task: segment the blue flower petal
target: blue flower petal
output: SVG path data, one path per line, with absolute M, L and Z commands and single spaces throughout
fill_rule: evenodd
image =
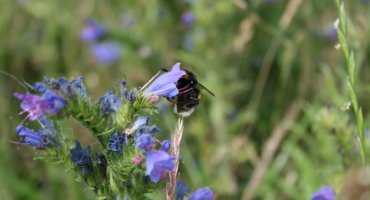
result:
M 180 69 L 180 63 L 176 63 L 172 68 L 171 71 L 167 72 L 163 74 L 153 81 L 149 87 L 144 91 L 144 96 L 149 96 L 154 95 L 168 97 L 170 98 L 176 96 L 179 92 L 176 86 L 176 82 L 184 75 L 187 73 L 185 71 Z
M 192 193 L 188 199 L 189 200 L 213 200 L 214 198 L 214 196 L 212 190 L 211 191 L 210 187 L 204 187 L 206 188 L 202 188 L 197 190 L 193 193 Z
M 163 140 L 161 144 L 161 146 L 160 150 L 165 152 L 169 152 L 171 145 L 171 144 L 170 140 Z
M 315 192 L 311 198 L 311 200 L 335 200 L 335 194 L 332 188 L 328 186 L 323 186 L 325 187 L 321 187 L 318 191 Z
M 94 44 L 91 50 L 94 57 L 98 63 L 103 64 L 110 64 L 118 60 L 121 56 L 121 49 L 119 44 L 115 42 L 104 42 L 102 43 Z
M 76 94 L 84 98 L 87 98 L 88 96 L 87 91 L 83 83 L 83 77 L 80 76 L 71 81 L 72 91 Z
M 167 173 L 173 170 L 174 168 L 174 160 L 177 158 L 172 157 L 167 153 L 163 151 L 158 151 L 154 152 L 149 152 L 147 153 L 146 162 L 146 175 L 148 175 L 153 182 L 157 182 L 161 179 L 166 177 Z

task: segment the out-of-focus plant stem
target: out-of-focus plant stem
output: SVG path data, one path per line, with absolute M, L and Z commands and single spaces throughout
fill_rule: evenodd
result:
M 367 164 L 367 157 L 365 139 L 364 129 L 363 122 L 363 116 L 361 108 L 359 105 L 358 100 L 356 93 L 356 83 L 357 79 L 356 72 L 356 68 L 353 51 L 349 47 L 348 34 L 346 21 L 347 19 L 344 7 L 344 3 L 340 0 L 335 0 L 337 8 L 339 15 L 339 21 L 335 22 L 335 27 L 337 30 L 340 46 L 344 55 L 345 60 L 349 77 L 347 84 L 348 84 L 351 101 L 355 115 L 356 119 L 358 132 L 357 134 L 359 139 L 360 145 L 360 152 L 362 160 L 365 165 Z

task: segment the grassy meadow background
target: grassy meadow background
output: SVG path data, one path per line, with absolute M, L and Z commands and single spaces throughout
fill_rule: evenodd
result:
M 0 135 L 0 199 L 92 199 L 96 196 L 81 183 L 75 181 L 71 174 L 58 165 L 50 165 L 38 160 L 33 160 L 32 148 L 11 144 L 17 140 L 15 128 L 24 119 L 16 114 L 20 112 L 18 100 L 13 97 L 13 91 L 25 92 L 25 88 L 9 75 L 16 77 L 18 81 L 30 83 L 42 80 L 44 76 L 55 77 L 64 76 L 70 79 L 81 75 L 90 94 L 97 100 L 108 89 L 117 88 L 122 79 L 127 80 L 129 87 L 140 87 L 162 67 L 170 67 L 177 62 L 181 62 L 183 67 L 194 72 L 201 83 L 215 93 L 215 98 L 204 92 L 199 106 L 195 113 L 185 120 L 185 129 L 181 152 L 180 176 L 192 190 L 209 185 L 217 195 L 217 199 L 308 199 L 320 186 L 331 185 L 339 197 L 349 190 L 348 184 L 355 185 L 358 181 L 353 174 L 361 174 L 362 163 L 358 145 L 356 120 L 351 106 L 347 109 L 350 98 L 347 85 L 348 73 L 341 50 L 334 48 L 338 41 L 333 24 L 338 15 L 335 2 L 331 0 L 319 1 L 291 0 L 179 0 L 175 1 L 157 0 L 114 0 L 110 1 L 76 0 L 0 0 Z M 348 15 L 348 42 L 355 55 L 357 84 L 355 89 L 364 117 L 365 132 L 368 137 L 370 125 L 370 75 L 369 71 L 370 41 L 370 1 L 362 0 L 345 1 L 345 8 Z M 91 45 L 81 39 L 80 34 L 86 19 L 93 19 L 105 25 L 109 33 L 105 40 L 118 42 L 121 50 L 119 60 L 109 64 L 100 64 L 91 53 Z M 176 118 L 171 105 L 163 99 L 160 113 L 150 119 L 162 129 L 163 138 L 169 137 L 175 126 Z M 82 126 L 71 120 L 74 135 L 85 144 L 94 142 Z M 195 20 L 191 23 L 184 24 L 183 17 L 190 12 Z M 365 177 L 368 183 L 356 189 L 369 189 L 370 178 Z

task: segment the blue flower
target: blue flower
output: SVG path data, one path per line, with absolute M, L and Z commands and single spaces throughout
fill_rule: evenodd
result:
M 39 121 L 43 127 L 43 129 L 45 129 L 49 130 L 51 135 L 55 135 L 55 130 L 54 125 L 46 116 L 42 116 L 38 119 Z
M 130 103 L 132 104 L 136 101 L 137 97 L 137 94 L 135 90 L 131 90 L 129 93 L 127 98 Z
M 52 115 L 56 115 L 64 106 L 65 105 L 65 101 L 63 97 L 56 93 L 50 90 L 48 90 L 43 94 L 42 99 L 44 103 L 47 108 L 46 110 L 46 114 Z
M 41 97 L 36 95 L 26 94 L 14 93 L 14 96 L 19 99 L 22 100 L 21 107 L 23 110 L 20 114 L 20 115 L 26 112 L 28 112 L 28 114 L 25 119 L 25 120 L 29 119 L 29 120 L 33 121 L 40 117 L 41 116 L 46 114 L 49 115 L 56 115 L 64 106 L 65 102 L 63 98 L 59 95 L 51 90 L 46 90 Z
M 146 175 L 148 175 L 153 182 L 157 182 L 161 179 L 165 178 L 168 172 L 172 171 L 174 168 L 174 162 L 176 159 L 175 157 L 171 157 L 168 153 L 161 151 L 156 151 L 154 152 L 149 152 L 147 153 L 146 162 Z
M 176 182 L 175 195 L 175 200 L 183 200 L 186 195 L 190 193 L 190 190 L 185 183 L 179 180 Z
M 180 63 L 176 63 L 172 68 L 171 71 L 164 73 L 152 82 L 150 86 L 144 91 L 144 96 L 149 97 L 153 95 L 160 96 L 162 96 L 170 98 L 176 96 L 179 92 L 176 86 L 176 82 L 184 75 L 187 73 L 185 71 L 180 69 Z
M 155 148 L 155 141 L 151 134 L 142 134 L 144 135 L 140 135 L 137 139 L 136 137 L 136 147 L 144 152 L 149 152 L 154 150 Z
M 108 151 L 115 152 L 121 154 L 122 154 L 122 150 L 124 145 L 125 144 L 127 139 L 126 134 L 121 134 L 117 132 L 114 132 L 111 136 L 109 140 L 108 147 Z
M 44 146 L 49 147 L 58 147 L 59 145 L 59 144 L 56 137 L 54 125 L 46 116 L 41 116 L 39 119 L 39 121 L 42 126 L 43 127 L 36 132 L 41 136 Z
M 115 42 L 104 42 L 102 43 L 98 43 L 93 45 L 91 49 L 93 55 L 97 62 L 101 64 L 110 64 L 118 60 L 121 56 L 121 49 L 119 44 Z
M 131 128 L 133 130 L 135 130 L 139 128 L 140 127 L 145 126 L 143 125 L 148 125 L 149 121 L 149 118 L 148 117 L 140 116 L 138 117 L 137 117 L 134 123 Z
M 311 200 L 335 200 L 335 194 L 332 188 L 328 186 L 323 186 L 325 187 L 322 187 L 318 190 L 312 195 Z
M 83 77 L 80 76 L 76 78 L 70 82 L 72 90 L 74 93 L 84 98 L 88 98 L 88 95 L 85 87 L 82 81 L 83 81 Z
M 163 140 L 161 144 L 161 146 L 160 150 L 162 151 L 169 152 L 171 145 L 171 144 L 170 140 Z
M 128 97 L 128 93 L 127 84 L 125 80 L 122 80 L 120 86 L 121 93 L 121 97 L 124 99 L 127 99 Z
M 89 174 L 89 173 L 93 171 L 93 166 L 90 155 L 91 149 L 90 145 L 83 149 L 81 146 L 80 142 L 76 140 L 75 142 L 75 146 L 74 148 L 70 150 L 70 159 L 72 160 L 73 164 L 80 168 L 82 170 L 82 174 L 85 176 Z
M 199 189 L 192 193 L 188 199 L 189 200 L 212 200 L 214 199 L 214 195 L 211 189 L 209 188 L 211 187 L 207 187 Z
M 60 91 L 64 96 L 69 97 L 72 95 L 72 89 L 69 81 L 67 80 L 63 77 L 61 77 L 57 79 L 56 80 L 45 77 L 44 80 L 48 86 L 55 90 Z
M 189 11 L 188 11 L 184 13 L 183 12 L 181 19 L 182 24 L 186 27 L 190 27 L 194 24 L 195 20 L 195 17 L 193 13 Z
M 20 141 L 18 141 L 22 144 L 26 144 L 30 146 L 33 146 L 38 148 L 43 149 L 45 148 L 44 144 L 43 144 L 41 136 L 35 132 L 21 125 L 19 126 L 18 126 L 16 130 L 17 134 L 20 138 Z
M 104 25 L 96 21 L 91 19 L 87 19 L 84 24 L 84 26 L 80 34 L 81 39 L 87 42 L 91 42 L 89 43 L 95 42 L 101 39 L 106 35 L 107 31 Z
M 111 113 L 115 112 L 117 108 L 117 104 L 116 104 L 118 100 L 116 96 L 110 91 L 108 91 L 104 94 L 105 95 L 100 98 L 98 103 L 101 105 L 101 113 L 104 114 L 111 112 Z
M 44 127 L 35 132 L 21 125 L 17 127 L 16 132 L 20 139 L 19 143 L 24 144 L 36 147 L 40 149 L 44 149 L 48 147 L 57 147 L 58 145 L 57 139 L 56 139 L 54 126 L 50 120 L 49 120 L 44 116 L 43 116 L 39 118 L 40 123 Z
M 136 130 L 135 135 L 135 136 L 139 136 L 143 134 L 152 134 L 156 133 L 160 131 L 160 129 L 154 125 L 148 126 L 149 125 L 145 125 L 140 127 Z
M 33 87 L 35 91 L 42 94 L 46 92 L 48 89 L 46 85 L 42 83 L 37 82 L 33 84 Z

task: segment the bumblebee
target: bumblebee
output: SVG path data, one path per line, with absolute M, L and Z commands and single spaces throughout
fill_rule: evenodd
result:
M 167 100 L 173 103 L 174 103 L 175 107 L 174 108 L 174 112 L 181 116 L 185 117 L 189 116 L 194 112 L 195 108 L 200 102 L 200 98 L 201 90 L 203 89 L 213 96 L 215 96 L 213 92 L 212 92 L 204 86 L 197 81 L 195 74 L 187 70 L 183 70 L 187 73 L 184 75 L 176 82 L 176 86 L 179 91 L 179 92 L 176 96 L 171 98 L 167 98 Z M 169 70 L 163 69 L 162 70 L 167 72 Z

